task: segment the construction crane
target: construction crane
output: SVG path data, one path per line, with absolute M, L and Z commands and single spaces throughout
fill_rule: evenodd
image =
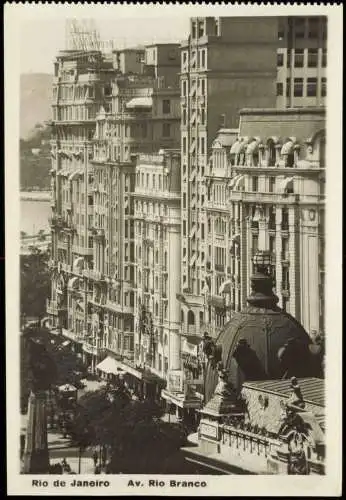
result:
M 93 19 L 84 19 L 80 20 L 72 19 L 67 19 L 66 24 L 66 45 L 67 50 L 73 50 L 86 52 L 87 51 L 101 51 L 101 43 L 100 36 Z

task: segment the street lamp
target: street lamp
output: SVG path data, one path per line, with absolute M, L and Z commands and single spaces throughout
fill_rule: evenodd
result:
M 261 250 L 263 251 L 257 251 L 253 257 L 253 262 L 255 270 L 255 272 L 259 274 L 263 274 L 267 275 L 271 274 L 271 267 L 273 259 L 272 258 L 272 254 L 271 252 L 266 250 L 265 251 Z

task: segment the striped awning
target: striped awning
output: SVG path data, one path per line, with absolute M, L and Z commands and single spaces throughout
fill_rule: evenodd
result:
M 289 190 L 293 192 L 293 177 L 285 177 L 280 183 L 278 188 L 278 192 L 281 193 L 287 193 L 288 191 Z
M 223 293 L 230 293 L 232 289 L 232 281 L 230 280 L 226 280 L 228 281 L 223 282 L 220 287 L 219 292 L 220 296 Z
M 126 108 L 130 109 L 139 108 L 151 108 L 153 103 L 153 101 L 151 97 L 137 97 L 139 98 L 134 98 L 129 101 L 126 105 Z
M 68 288 L 71 289 L 76 289 L 78 287 L 78 283 L 79 279 L 78 277 L 72 277 L 68 282 Z
M 190 261 L 190 266 L 193 266 L 194 265 L 196 261 L 197 255 L 198 254 L 194 253 L 191 258 Z
M 245 176 L 244 175 L 240 175 L 237 179 L 234 185 L 234 190 L 239 190 L 239 189 L 244 187 Z
M 121 365 L 113 358 L 109 356 L 108 356 L 101 362 L 95 368 L 105 373 L 111 373 L 115 375 L 119 374 L 123 374 L 126 373 Z

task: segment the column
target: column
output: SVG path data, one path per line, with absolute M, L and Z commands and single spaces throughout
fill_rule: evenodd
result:
M 289 312 L 300 322 L 300 293 L 299 274 L 300 264 L 299 241 L 299 234 L 297 230 L 299 220 L 296 216 L 297 209 L 292 205 L 289 209 L 289 231 L 288 248 L 289 270 L 290 291 L 289 304 Z
M 47 408 L 46 393 L 44 390 L 39 390 L 35 392 L 31 392 L 29 399 L 28 414 L 29 416 L 27 425 L 25 445 L 23 460 L 23 468 L 22 472 L 28 474 L 47 474 L 49 471 L 49 459 L 47 433 L 47 419 L 46 406 Z
M 275 216 L 276 220 L 275 246 L 276 250 L 276 292 L 279 298 L 279 302 L 278 305 L 282 305 L 282 297 L 281 293 L 282 279 L 282 238 L 281 234 L 282 212 L 282 206 L 276 206 Z

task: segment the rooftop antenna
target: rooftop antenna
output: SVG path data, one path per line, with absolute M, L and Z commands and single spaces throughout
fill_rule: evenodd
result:
M 96 28 L 95 21 L 91 19 L 75 20 L 77 19 L 67 19 L 66 24 L 66 44 L 67 50 L 86 51 L 90 51 L 94 50 L 99 51 L 101 50 L 101 44 L 99 32 Z

